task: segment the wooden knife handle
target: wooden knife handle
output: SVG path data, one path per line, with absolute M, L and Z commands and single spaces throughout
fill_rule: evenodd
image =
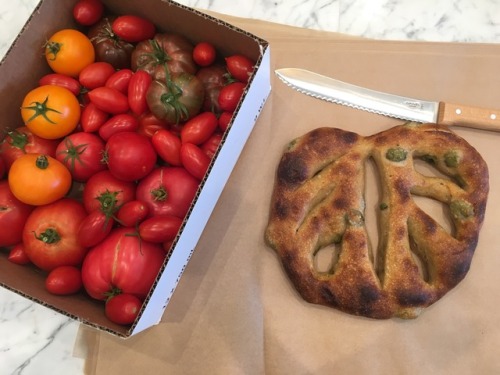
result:
M 437 123 L 450 126 L 460 126 L 495 131 L 500 131 L 500 109 L 496 110 L 448 103 L 440 102 L 438 114 Z

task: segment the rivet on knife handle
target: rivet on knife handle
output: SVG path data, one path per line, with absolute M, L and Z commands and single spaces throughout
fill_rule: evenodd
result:
M 448 103 L 440 102 L 437 122 L 440 124 L 449 125 L 462 126 L 495 131 L 500 131 L 500 110 L 495 110 L 475 107 Z

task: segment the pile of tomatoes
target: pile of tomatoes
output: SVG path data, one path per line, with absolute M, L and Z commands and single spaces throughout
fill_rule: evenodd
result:
M 61 295 L 84 293 L 92 298 L 104 301 L 104 313 L 115 323 L 127 325 L 133 323 L 170 250 L 200 185 L 226 131 L 254 68 L 254 62 L 242 55 L 220 56 L 213 45 L 207 42 L 192 43 L 181 35 L 161 32 L 149 20 L 133 15 L 109 16 L 100 0 L 78 0 L 72 14 L 82 29 L 63 29 L 53 34 L 45 44 L 45 59 L 52 72 L 39 78 L 38 84 L 26 94 L 20 106 L 21 125 L 5 134 L 0 146 L 0 247 L 8 250 L 8 260 L 18 264 L 30 264 L 46 273 L 46 288 L 50 293 Z

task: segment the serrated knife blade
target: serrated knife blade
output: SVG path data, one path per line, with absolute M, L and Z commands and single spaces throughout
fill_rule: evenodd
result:
M 500 110 L 453 104 L 442 102 L 426 101 L 382 92 L 358 86 L 331 78 L 308 70 L 296 68 L 283 68 L 275 71 L 276 75 L 287 85 L 302 93 L 316 98 L 362 110 L 400 119 L 424 123 L 436 123 L 451 126 L 461 126 L 496 131 L 500 131 Z

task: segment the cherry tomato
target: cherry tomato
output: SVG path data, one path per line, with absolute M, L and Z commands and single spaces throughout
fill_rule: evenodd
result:
M 160 167 L 155 169 L 138 183 L 136 193 L 136 199 L 140 200 L 147 204 L 149 209 L 149 217 L 157 215 L 173 215 L 183 219 L 186 215 L 198 189 L 199 181 L 182 167 Z
M 227 68 L 232 77 L 233 77 L 237 80 L 246 84 L 254 70 L 254 62 L 246 56 L 241 55 L 233 55 L 225 58 Z
M 210 43 L 206 42 L 201 42 L 196 44 L 193 50 L 193 60 L 199 65 L 203 67 L 209 66 L 215 62 L 216 56 L 216 50 L 214 46 Z
M 56 154 L 56 158 L 67 167 L 75 181 L 84 182 L 88 180 L 94 174 L 107 168 L 106 164 L 103 161 L 103 156 L 105 144 L 103 140 L 95 134 L 83 132 L 75 132 L 64 138 L 57 147 Z
M 181 131 L 181 139 L 183 143 L 191 143 L 199 145 L 208 140 L 213 133 L 217 128 L 218 124 L 218 120 L 216 116 L 213 112 L 202 112 L 189 120 L 185 123 Z
M 134 74 L 132 70 L 128 69 L 122 69 L 117 71 L 106 81 L 105 86 L 115 89 L 125 95 L 128 95 L 128 89 L 131 79 Z
M 110 171 L 115 177 L 125 181 L 133 181 L 141 179 L 150 173 L 153 169 L 157 160 L 157 155 L 151 141 L 148 137 L 139 134 L 135 132 L 120 132 L 111 136 L 108 140 L 106 144 L 107 163 Z
M 54 73 L 50 73 L 43 76 L 38 82 L 39 86 L 49 85 L 53 85 L 63 87 L 69 90 L 76 96 L 80 95 L 82 88 L 80 82 L 76 79 L 72 77 L 62 74 Z
M 64 164 L 60 162 L 56 159 L 46 155 L 34 153 L 30 153 L 19 157 L 12 165 L 9 171 L 8 178 L 9 187 L 16 198 L 25 203 L 36 206 L 49 204 L 65 196 L 70 190 L 72 181 L 71 174 Z
M 230 125 L 233 115 L 233 114 L 234 113 L 225 111 L 221 113 L 219 117 L 218 122 L 219 127 L 223 132 L 227 130 L 227 129 Z
M 125 203 L 119 208 L 116 214 L 116 219 L 119 224 L 125 227 L 135 227 L 147 217 L 149 213 L 149 209 L 147 205 L 143 202 L 138 200 L 134 200 Z
M 233 112 L 236 108 L 242 96 L 246 86 L 243 82 L 233 82 L 223 87 L 220 91 L 218 99 L 219 106 L 222 111 Z
M 87 214 L 83 206 L 79 201 L 69 198 L 63 198 L 52 203 L 36 207 L 29 216 L 23 230 L 23 242 L 26 254 L 34 265 L 43 270 L 50 271 L 56 267 L 68 265 L 75 266 L 80 264 L 87 253 L 87 249 L 78 242 L 77 235 L 77 231 L 80 224 Z
M 64 29 L 57 32 L 50 37 L 45 46 L 45 55 L 47 63 L 54 72 L 64 74 L 73 77 L 77 77 L 83 68 L 94 62 L 95 58 L 94 48 L 91 42 L 87 36 L 81 32 L 75 29 Z
M 123 293 L 110 297 L 105 304 L 105 314 L 108 319 L 114 323 L 121 325 L 129 325 L 133 323 L 136 319 L 139 313 L 143 303 L 139 298 L 132 294 Z
M 81 271 L 78 267 L 72 266 L 59 266 L 50 271 L 45 281 L 45 287 L 48 292 L 55 295 L 69 295 L 74 294 L 78 292 L 82 289 L 83 284 L 82 282 Z
M 115 73 L 115 69 L 110 63 L 106 62 L 95 62 L 90 64 L 83 68 L 79 75 L 79 81 L 81 85 L 90 90 L 100 87 L 104 86 L 109 78 Z
M 9 252 L 8 259 L 11 262 L 16 264 L 23 265 L 30 264 L 31 262 L 29 258 L 26 254 L 24 250 L 24 246 L 22 242 L 21 242 L 12 247 Z
M 165 129 L 160 129 L 151 138 L 153 146 L 160 158 L 169 164 L 175 166 L 181 166 L 180 154 L 180 150 L 182 143 L 180 138 L 169 130 Z
M 138 16 L 130 15 L 125 15 L 117 17 L 112 24 L 112 29 L 115 34 L 120 38 L 128 42 L 135 43 L 140 42 L 144 40 L 148 40 L 153 38 L 156 32 L 156 28 L 153 23 L 146 19 Z
M 138 228 L 139 236 L 143 240 L 155 243 L 161 243 L 174 240 L 182 224 L 183 220 L 177 216 L 169 215 L 162 215 L 160 216 L 155 216 L 148 218 L 140 223 Z
M 210 158 L 204 153 L 202 149 L 195 145 L 191 143 L 183 143 L 181 147 L 180 154 L 182 164 L 186 170 L 199 180 L 202 180 L 206 173 L 210 164 Z
M 98 22 L 101 18 L 104 12 L 104 6 L 100 0 L 80 0 L 73 6 L 73 16 L 76 22 L 84 26 L 89 26 L 93 25 Z
M 23 100 L 21 107 L 21 116 L 26 126 L 35 134 L 43 138 L 50 139 L 55 139 L 60 138 L 72 132 L 77 126 L 79 122 L 81 113 L 80 104 L 76 96 L 70 91 L 63 87 L 51 85 L 44 85 L 36 88 L 27 93 Z
M 139 123 L 136 117 L 128 113 L 121 113 L 113 116 L 106 121 L 99 129 L 98 133 L 101 138 L 106 141 L 114 134 L 125 131 L 129 132 L 133 132 L 137 130 L 139 126 Z
M 219 147 L 220 143 L 222 139 L 222 134 L 218 133 L 214 133 L 207 141 L 203 143 L 200 147 L 207 156 L 211 159 L 213 158 Z
M 100 109 L 94 104 L 90 102 L 85 105 L 81 114 L 81 124 L 83 131 L 91 133 L 93 132 L 97 132 L 101 126 L 105 123 L 110 116 L 108 113 Z
M 158 130 L 163 129 L 168 129 L 169 125 L 164 121 L 157 118 L 154 114 L 148 111 L 138 117 L 139 123 L 139 127 L 137 131 L 138 133 L 146 136 L 151 138 Z
M 129 108 L 128 99 L 124 94 L 117 90 L 109 87 L 103 86 L 104 87 L 99 87 L 90 91 L 88 94 L 90 101 L 99 109 L 107 113 L 112 114 L 117 114 L 124 113 L 128 112 Z
M 14 161 L 19 157 L 27 153 L 40 153 L 54 157 L 56 156 L 56 151 L 59 141 L 60 140 L 55 140 L 42 138 L 34 134 L 30 129 L 25 126 L 22 126 L 8 132 L 5 138 L 0 145 L 0 153 L 5 163 L 7 170 L 8 170 Z
M 108 214 L 108 216 L 114 215 L 118 208 L 127 202 L 135 199 L 136 185 L 132 182 L 126 182 L 118 179 L 111 174 L 109 170 L 104 170 L 90 177 L 84 187 L 82 199 L 85 209 L 89 213 L 95 210 L 99 210 Z
M 12 193 L 7 180 L 2 180 L 0 183 L 0 226 L 2 229 L 0 232 L 0 247 L 5 247 L 15 245 L 22 241 L 22 232 L 26 221 L 34 207 L 18 200 Z
M 93 247 L 102 241 L 112 230 L 114 223 L 113 217 L 100 210 L 96 210 L 89 213 L 81 222 L 77 232 L 78 241 L 82 246 L 89 247 Z
M 152 77 L 146 72 L 142 70 L 139 70 L 131 77 L 128 88 L 128 98 L 130 107 L 133 113 L 137 115 L 141 115 L 147 111 L 148 107 L 146 97 L 147 92 L 152 82 Z

